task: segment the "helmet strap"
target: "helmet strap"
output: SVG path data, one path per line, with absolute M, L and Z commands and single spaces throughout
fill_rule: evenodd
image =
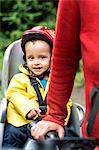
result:
M 48 68 L 44 73 L 40 75 L 36 75 L 33 71 L 31 71 L 27 65 L 27 63 L 26 63 L 22 66 L 30 73 L 28 74 L 32 77 L 36 77 L 40 79 L 43 79 L 45 75 L 45 74 L 49 74 L 50 72 L 50 67 L 48 67 Z

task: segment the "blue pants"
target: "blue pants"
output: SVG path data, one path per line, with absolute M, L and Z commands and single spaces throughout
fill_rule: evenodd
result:
M 28 138 L 28 134 L 27 125 L 22 126 L 20 127 L 16 127 L 12 125 L 7 123 L 5 129 L 4 138 L 3 143 L 3 147 L 6 148 L 23 148 L 25 143 L 26 143 L 26 142 Z

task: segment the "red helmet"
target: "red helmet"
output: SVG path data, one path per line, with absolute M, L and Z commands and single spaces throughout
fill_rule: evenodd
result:
M 38 26 L 34 27 L 32 29 L 28 30 L 27 30 L 24 32 L 23 33 L 21 42 L 21 46 L 24 53 L 25 53 L 25 46 L 26 42 L 27 42 L 34 39 L 38 39 L 42 40 L 46 42 L 50 45 L 51 49 L 52 49 L 55 36 L 55 31 L 50 29 L 45 26 Z

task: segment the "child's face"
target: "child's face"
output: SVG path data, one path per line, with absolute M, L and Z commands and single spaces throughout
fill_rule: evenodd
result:
M 37 75 L 41 75 L 42 74 L 49 68 L 50 64 L 51 55 L 50 51 L 50 47 L 48 43 L 44 41 L 40 40 L 35 40 L 37 41 L 30 41 L 25 44 L 26 60 L 28 66 L 31 71 Z

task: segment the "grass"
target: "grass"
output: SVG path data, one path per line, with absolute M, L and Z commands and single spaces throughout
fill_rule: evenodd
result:
M 78 87 L 80 87 L 84 86 L 84 82 L 83 71 L 79 72 L 77 72 L 75 79 L 74 85 Z
M 76 74 L 74 85 L 78 87 L 82 87 L 84 84 L 84 79 L 83 68 L 83 64 L 81 59 L 79 62 L 79 68 Z

